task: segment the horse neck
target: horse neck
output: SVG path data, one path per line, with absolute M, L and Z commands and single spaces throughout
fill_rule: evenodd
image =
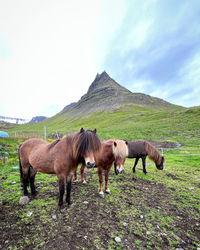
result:
M 162 157 L 158 150 L 153 146 L 149 143 L 147 142 L 145 142 L 145 148 L 149 157 L 152 161 L 154 161 L 155 164 L 159 164 L 161 163 L 161 159 Z

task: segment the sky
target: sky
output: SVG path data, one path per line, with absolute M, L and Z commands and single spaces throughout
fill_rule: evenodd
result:
M 0 0 L 0 116 L 20 117 L 28 119 L 38 115 L 53 116 L 69 104 L 77 101 L 86 93 L 96 74 L 105 71 L 120 84 L 133 92 L 140 92 L 161 98 L 172 103 L 188 107 L 200 105 L 200 0 L 147 0 L 143 1 L 137 0 L 36 0 Z

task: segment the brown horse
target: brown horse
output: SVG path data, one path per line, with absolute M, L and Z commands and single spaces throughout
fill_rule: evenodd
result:
M 50 174 L 56 174 L 58 178 L 59 188 L 59 206 L 61 211 L 64 211 L 63 198 L 65 190 L 65 184 L 67 189 L 66 202 L 70 205 L 71 203 L 70 198 L 71 186 L 71 182 L 73 174 L 77 167 L 80 162 L 92 167 L 95 166 L 95 159 L 100 151 L 101 147 L 101 142 L 96 133 L 96 129 L 93 131 L 89 130 L 85 130 L 82 128 L 79 132 L 66 136 L 50 144 L 45 141 L 37 139 L 30 139 L 22 143 L 19 148 L 19 160 L 20 166 L 21 180 L 23 185 L 24 195 L 27 196 L 28 192 L 27 187 L 30 180 L 31 193 L 35 196 L 36 192 L 34 182 L 36 173 L 39 172 Z
M 110 141 L 106 141 L 102 142 L 102 145 L 100 153 L 97 157 L 96 160 L 96 164 L 98 168 L 99 184 L 99 189 L 98 191 L 100 196 L 104 198 L 103 187 L 102 188 L 103 178 L 102 173 L 104 170 L 105 174 L 105 192 L 109 194 L 110 192 L 109 188 L 108 187 L 108 179 L 109 173 L 113 163 L 115 164 L 115 171 L 117 174 L 123 172 L 124 170 L 124 164 L 125 160 L 128 155 L 128 147 L 126 142 L 121 140 L 108 140 Z M 84 172 L 85 164 L 83 163 L 80 171 L 81 173 L 81 181 L 82 183 L 86 183 L 84 176 Z M 75 182 L 77 179 L 76 174 L 76 170 L 75 172 L 74 177 Z M 89 169 L 92 166 L 88 166 Z
M 133 167 L 133 173 L 135 173 L 135 169 L 139 159 L 142 158 L 143 170 L 144 173 L 147 174 L 146 167 L 146 160 L 147 154 L 151 160 L 154 161 L 155 164 L 158 170 L 163 170 L 164 166 L 165 158 L 158 152 L 154 146 L 152 146 L 149 142 L 142 140 L 138 140 L 140 141 L 126 141 L 128 144 L 128 158 L 136 158 L 135 163 Z

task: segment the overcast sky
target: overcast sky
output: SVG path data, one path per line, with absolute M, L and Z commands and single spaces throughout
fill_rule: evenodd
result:
M 36 0 L 0 0 L 0 108 L 0 115 L 15 117 L 28 118 L 38 115 L 52 116 L 64 108 L 67 104 L 79 100 L 82 95 L 86 93 L 97 73 L 106 70 L 108 74 L 120 84 L 133 92 L 140 92 L 158 97 L 173 103 L 188 107 L 200 104 L 200 0 L 147 0 L 143 1 L 137 0 Z

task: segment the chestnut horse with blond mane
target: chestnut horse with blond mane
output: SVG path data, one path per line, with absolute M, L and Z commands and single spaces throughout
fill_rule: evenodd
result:
M 71 202 L 70 198 L 71 188 L 71 182 L 73 174 L 77 167 L 79 163 L 83 163 L 87 166 L 95 167 L 95 158 L 101 148 L 101 142 L 96 133 L 96 129 L 93 131 L 89 130 L 85 130 L 82 128 L 79 132 L 66 136 L 50 144 L 45 141 L 37 139 L 30 139 L 22 143 L 19 148 L 19 159 L 20 167 L 21 179 L 23 186 L 24 195 L 27 196 L 28 194 L 27 186 L 30 181 L 31 193 L 32 195 L 36 195 L 36 192 L 34 182 L 36 173 L 38 172 L 50 174 L 56 174 L 58 178 L 59 188 L 59 207 L 61 212 L 64 212 L 63 197 L 65 190 L 65 184 L 67 192 L 66 197 L 66 201 L 70 206 Z
M 114 162 L 115 168 L 115 172 L 116 174 L 120 173 L 124 171 L 124 164 L 125 160 L 128 155 L 128 149 L 127 142 L 126 142 L 122 140 L 108 140 L 103 142 L 102 141 L 100 154 L 98 154 L 96 160 L 96 164 L 98 168 L 99 183 L 99 187 L 98 191 L 100 196 L 104 198 L 103 185 L 103 178 L 102 173 L 104 170 L 105 174 L 105 192 L 110 195 L 110 191 L 108 187 L 108 178 L 110 170 Z M 81 174 L 81 181 L 82 183 L 86 183 L 84 176 L 84 174 L 85 164 L 83 163 L 80 170 Z M 74 176 L 74 180 L 76 181 L 77 180 L 76 171 L 75 171 Z M 88 166 L 89 169 L 92 166 Z
M 142 160 L 143 167 L 143 171 L 146 175 L 147 174 L 146 167 L 146 157 L 148 156 L 155 164 L 158 170 L 163 170 L 164 166 L 165 158 L 159 153 L 157 149 L 148 142 L 143 140 L 138 140 L 140 141 L 126 141 L 128 144 L 128 158 L 136 158 L 135 163 L 133 167 L 133 173 L 135 173 L 135 169 L 139 159 L 141 158 Z

